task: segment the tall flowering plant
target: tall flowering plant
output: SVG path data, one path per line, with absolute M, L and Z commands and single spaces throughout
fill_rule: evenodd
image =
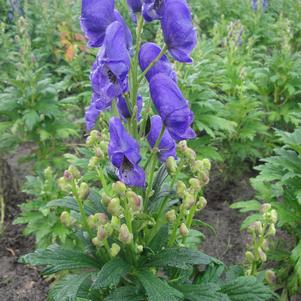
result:
M 136 26 L 136 34 L 134 39 L 121 14 L 115 9 L 114 0 L 82 0 L 81 25 L 90 47 L 100 48 L 91 72 L 92 94 L 91 103 L 85 115 L 87 129 L 90 133 L 87 142 L 87 149 L 83 153 L 89 156 L 89 160 L 75 160 L 59 181 L 60 187 L 69 194 L 66 198 L 50 202 L 49 206 L 65 207 L 60 220 L 77 235 L 81 249 L 75 250 L 56 245 L 23 257 L 23 262 L 35 265 L 46 265 L 45 274 L 57 273 L 58 280 L 50 292 L 50 299 L 59 301 L 66 300 L 136 300 L 202 300 L 210 296 L 211 300 L 223 300 L 232 292 L 225 283 L 208 285 L 209 273 L 215 273 L 218 278 L 223 270 L 223 263 L 197 250 L 203 234 L 191 227 L 204 224 L 194 218 L 195 214 L 206 206 L 206 200 L 203 196 L 203 189 L 209 180 L 210 163 L 207 159 L 199 160 L 194 151 L 187 146 L 186 140 L 193 139 L 196 135 L 191 126 L 195 117 L 177 84 L 177 77 L 169 58 L 184 63 L 191 63 L 190 53 L 196 45 L 197 35 L 192 23 L 192 16 L 186 0 L 127 0 L 128 6 Z M 160 46 L 149 42 L 143 43 L 142 38 L 144 22 L 160 21 L 165 44 Z M 140 87 L 145 80 L 148 84 L 151 102 L 147 103 L 140 95 Z M 258 285 L 253 278 L 247 278 L 249 287 Z M 271 295 L 260 283 L 260 288 L 267 298 Z M 109 112 L 110 120 L 105 119 L 103 112 Z

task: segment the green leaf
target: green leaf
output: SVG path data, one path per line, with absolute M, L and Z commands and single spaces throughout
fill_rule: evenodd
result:
M 136 294 L 135 289 L 136 291 L 136 288 L 131 286 L 127 286 L 125 287 L 121 287 L 116 289 L 107 297 L 106 297 L 104 301 L 143 301 L 145 300 L 145 296 L 143 296 Z
M 260 282 L 253 276 L 249 277 L 243 276 L 227 283 L 221 288 L 221 292 L 229 296 L 230 301 L 240 301 L 245 300 L 260 301 L 264 301 L 271 300 L 273 296 L 273 292 L 266 286 L 261 282 Z
M 250 200 L 248 201 L 244 201 L 236 202 L 231 205 L 230 204 L 230 208 L 235 209 L 239 209 L 239 211 L 243 213 L 251 211 L 258 211 L 260 209 L 261 203 L 259 201 L 255 200 Z
M 88 268 L 94 270 L 101 267 L 100 266 L 99 262 L 95 259 L 78 251 L 73 250 L 69 249 L 65 249 L 57 245 L 53 245 L 44 250 L 40 248 L 34 252 L 21 257 L 19 261 L 24 264 L 29 264 L 35 266 L 45 266 L 47 267 L 43 270 L 43 274 L 52 274 L 60 271 L 67 270 L 72 270 Z
M 119 282 L 121 278 L 127 274 L 130 270 L 130 265 L 122 259 L 121 258 L 117 258 L 108 262 L 103 266 L 101 270 L 97 275 L 95 280 L 93 284 L 93 289 L 98 289 L 105 288 L 109 286 L 116 286 Z
M 219 292 L 220 288 L 218 285 L 211 283 L 205 283 L 207 284 L 197 285 L 184 285 L 176 286 L 177 289 L 182 292 L 185 298 L 185 300 L 194 301 L 230 301 L 230 299 L 225 295 Z
M 33 110 L 28 110 L 30 111 L 25 112 L 23 117 L 25 124 L 30 131 L 33 129 L 36 124 L 40 121 L 40 117 L 38 113 L 37 112 Z
M 255 214 L 248 216 L 242 223 L 240 229 L 243 230 L 247 229 L 249 225 L 250 225 L 254 222 L 256 221 L 260 221 L 262 219 L 262 215 L 260 214 Z
M 56 282 L 55 283 L 51 288 L 49 292 L 48 298 L 51 300 L 56 301 L 76 301 L 79 294 L 81 288 L 91 282 L 90 277 L 91 279 L 91 273 L 83 273 L 79 274 L 71 274 Z
M 169 227 L 168 225 L 164 225 L 157 233 L 150 243 L 149 247 L 155 252 L 159 252 L 160 251 L 165 247 L 166 247 L 168 240 L 168 232 Z
M 183 297 L 182 293 L 170 286 L 164 281 L 157 277 L 152 273 L 148 271 L 144 270 L 146 271 L 142 271 L 138 272 L 137 276 L 142 285 L 145 289 L 146 293 L 148 297 L 147 301 L 176 301 L 183 298 Z
M 199 251 L 193 250 L 186 248 L 170 248 L 172 249 L 167 249 L 157 254 L 150 257 L 150 261 L 146 265 L 153 267 L 163 267 L 165 266 L 178 268 L 182 269 L 186 269 L 193 265 L 201 265 L 199 264 L 207 265 L 213 261 L 213 258 Z

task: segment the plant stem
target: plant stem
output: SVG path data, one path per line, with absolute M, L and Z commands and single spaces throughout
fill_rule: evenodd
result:
M 101 184 L 105 191 L 107 191 L 108 185 L 107 187 L 106 179 L 104 175 L 103 170 L 101 168 L 97 168 L 97 173 L 99 177 Z

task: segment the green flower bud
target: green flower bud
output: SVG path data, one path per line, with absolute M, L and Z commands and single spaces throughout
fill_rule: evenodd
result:
M 166 161 L 166 166 L 167 170 L 170 175 L 174 175 L 176 173 L 177 169 L 177 164 L 175 158 L 173 156 L 169 156 Z
M 252 263 L 255 259 L 255 257 L 253 253 L 249 251 L 246 251 L 245 254 L 246 261 L 249 261 L 247 262 Z
M 73 180 L 73 176 L 72 175 L 69 171 L 70 170 L 65 170 L 64 173 L 64 177 L 65 181 L 72 181 Z
M 111 221 L 111 225 L 114 230 L 119 231 L 120 227 L 120 219 L 116 216 L 112 216 Z
M 201 186 L 204 186 L 208 184 L 209 182 L 209 177 L 207 173 L 201 172 L 200 174 L 199 172 L 199 177 L 201 184 Z
M 51 168 L 52 167 L 47 167 L 44 171 L 44 177 L 47 179 L 51 179 L 53 176 L 53 172 Z
M 120 251 L 120 249 L 121 249 L 119 245 L 115 243 L 113 243 L 110 249 L 110 254 L 112 257 L 116 257 Z
M 265 278 L 266 282 L 270 285 L 272 285 L 276 284 L 276 277 L 275 273 L 271 270 L 267 270 L 265 273 Z
M 61 223 L 67 227 L 70 227 L 71 223 L 71 220 L 69 212 L 65 211 L 63 211 L 60 216 L 60 219 Z
M 267 257 L 265 253 L 260 246 L 257 250 L 258 252 L 259 257 L 262 262 L 266 262 L 267 261 Z
M 203 165 L 206 170 L 209 171 L 211 170 L 211 163 L 209 159 L 203 159 L 202 162 Z
M 96 156 L 92 156 L 94 157 L 91 157 L 88 164 L 88 168 L 91 168 L 92 169 L 96 167 L 99 161 L 99 158 Z
M 90 215 L 89 217 L 88 215 L 87 221 L 89 228 L 95 229 L 97 225 L 96 223 L 96 219 L 94 215 Z
M 183 153 L 185 152 L 187 148 L 187 144 L 186 140 L 183 140 L 179 142 L 177 146 L 178 150 L 182 153 Z
M 184 224 L 186 223 L 182 223 L 180 226 L 179 231 L 181 236 L 185 237 L 188 236 L 189 232 L 189 231 L 186 225 Z
M 112 187 L 114 192 L 117 194 L 123 194 L 125 193 L 127 189 L 126 185 L 123 182 L 119 181 L 115 182 L 117 183 L 113 183 Z
M 102 225 L 101 225 L 98 227 L 97 236 L 99 239 L 100 240 L 102 241 L 106 239 L 107 237 L 107 233 L 104 226 Z
M 90 133 L 90 135 L 91 139 L 95 142 L 99 141 L 101 138 L 101 134 L 100 132 L 96 130 L 92 130 Z
M 262 249 L 267 252 L 269 249 L 269 243 L 267 239 L 264 239 L 262 245 Z
M 190 184 L 192 189 L 196 192 L 198 192 L 201 188 L 201 181 L 200 183 L 199 179 L 195 178 L 191 178 L 189 181 L 189 185 Z
M 99 144 L 101 150 L 105 153 L 107 152 L 108 147 L 108 143 L 104 141 L 101 141 Z
M 268 231 L 267 232 L 267 236 L 275 236 L 276 235 L 276 231 L 275 224 L 271 224 L 269 227 Z
M 165 215 L 167 220 L 169 223 L 173 223 L 176 219 L 176 212 L 173 208 L 171 211 L 170 209 L 167 213 L 166 211 L 166 215 Z
M 96 157 L 100 159 L 100 160 L 104 158 L 104 154 L 100 147 L 98 147 L 95 149 L 95 153 Z
M 103 245 L 103 241 L 101 241 L 98 237 L 94 237 L 92 240 L 93 245 L 97 247 L 102 247 Z
M 181 198 L 184 198 L 184 194 L 186 190 L 186 184 L 185 186 L 184 182 L 180 181 L 178 181 L 176 185 L 176 191 L 177 195 Z
M 88 136 L 86 140 L 86 145 L 88 146 L 92 146 L 93 144 L 93 138 L 92 140 L 91 136 Z
M 83 181 L 80 185 L 78 193 L 80 199 L 82 200 L 86 200 L 89 194 L 90 190 L 88 184 L 84 182 Z
M 197 204 L 197 209 L 200 210 L 204 209 L 205 208 L 207 204 L 207 200 L 202 196 L 201 196 L 198 201 Z
M 117 216 L 119 216 L 121 213 L 120 199 L 118 198 L 115 198 L 111 199 L 108 205 L 107 209 L 110 214 Z
M 108 223 L 108 216 L 104 213 L 96 213 L 94 216 L 97 224 L 99 224 L 104 225 Z
M 185 209 L 189 209 L 195 204 L 195 200 L 193 195 L 189 193 L 185 193 L 184 196 L 183 201 L 183 205 Z
M 129 207 L 135 212 L 137 212 L 141 210 L 142 208 L 142 204 L 143 202 L 141 197 L 136 194 L 136 193 L 132 191 L 128 191 L 126 194 L 129 203 Z
M 108 206 L 111 200 L 111 197 L 106 194 L 107 193 L 103 192 L 101 194 L 101 203 L 106 207 Z
M 248 228 L 248 229 L 250 233 L 255 232 L 258 234 L 263 234 L 263 227 L 261 222 L 260 221 L 256 221 L 252 223 Z
M 272 210 L 271 211 L 271 222 L 272 224 L 276 224 L 278 220 L 278 215 L 276 210 L 274 209 Z
M 105 230 L 109 237 L 110 236 L 112 235 L 114 230 L 112 225 L 109 223 L 108 223 L 104 225 Z
M 265 204 L 262 204 L 260 208 L 260 212 L 263 214 L 268 212 L 268 210 L 269 212 L 271 208 L 271 204 L 267 203 L 263 203 Z
M 144 248 L 143 245 L 137 245 L 136 248 L 137 253 L 140 253 L 138 254 L 142 253 Z
M 129 232 L 129 230 L 126 224 L 122 224 L 119 231 L 119 237 L 118 237 L 121 242 L 125 244 L 130 244 L 133 240 L 133 234 Z
M 73 165 L 71 165 L 68 169 L 68 170 L 73 177 L 75 179 L 79 179 L 81 176 L 80 172 L 77 167 L 76 167 Z
M 200 160 L 196 160 L 192 166 L 191 167 L 193 173 L 202 173 L 204 168 L 203 162 Z
M 196 159 L 196 155 L 195 151 L 190 148 L 187 148 L 184 152 L 184 156 L 190 161 L 194 162 Z
M 64 177 L 62 177 L 57 180 L 57 184 L 60 189 L 65 192 L 70 192 L 71 190 L 71 186 L 66 180 Z

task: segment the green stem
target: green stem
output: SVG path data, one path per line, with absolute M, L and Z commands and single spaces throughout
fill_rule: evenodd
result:
M 161 50 L 157 57 L 153 60 L 143 72 L 140 76 L 138 80 L 139 85 L 140 84 L 147 72 L 158 62 L 167 51 L 168 50 L 167 45 L 164 45 L 164 46 Z
M 107 191 L 108 185 L 107 187 L 106 179 L 104 175 L 103 170 L 101 168 L 97 168 L 97 173 L 99 177 L 101 184 L 105 191 Z
M 184 215 L 184 211 L 185 209 L 182 205 L 179 215 L 178 214 L 177 218 L 173 226 L 172 234 L 171 234 L 168 244 L 169 247 L 172 247 L 176 240 L 177 236 L 177 231 L 179 226 L 180 226 L 182 218 Z

